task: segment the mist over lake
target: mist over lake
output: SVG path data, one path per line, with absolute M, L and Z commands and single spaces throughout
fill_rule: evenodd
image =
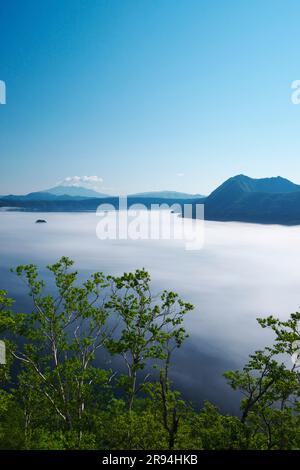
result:
M 29 307 L 25 286 L 8 269 L 24 263 L 37 263 L 44 270 L 45 265 L 54 262 L 63 255 L 73 259 L 82 279 L 95 271 L 117 274 L 143 267 L 150 272 L 153 280 L 153 292 L 169 289 L 178 292 L 183 299 L 195 304 L 195 310 L 187 316 L 185 324 L 190 337 L 177 353 L 171 373 L 177 388 L 183 391 L 185 397 L 192 400 L 196 405 L 204 399 L 209 399 L 227 411 L 237 411 L 237 401 L 235 395 L 226 384 L 221 374 L 226 370 L 242 367 L 249 353 L 273 340 L 271 334 L 259 326 L 256 321 L 257 317 L 272 314 L 284 318 L 290 313 L 297 310 L 300 302 L 300 272 L 298 268 L 300 259 L 300 226 L 290 227 L 224 222 L 205 222 L 205 240 L 203 249 L 196 251 L 186 251 L 184 241 L 176 240 L 99 240 L 96 235 L 96 228 L 99 221 L 94 213 L 45 213 L 1 212 L 0 217 L 0 288 L 8 290 L 9 294 L 17 300 L 16 308 L 20 311 Z M 35 224 L 36 219 L 46 219 L 48 224 Z

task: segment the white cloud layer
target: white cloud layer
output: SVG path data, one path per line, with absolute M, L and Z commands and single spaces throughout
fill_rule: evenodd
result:
M 95 189 L 99 189 L 103 182 L 103 178 L 98 176 L 68 176 L 63 180 L 59 182 L 59 185 L 65 186 L 86 187 L 84 188 Z

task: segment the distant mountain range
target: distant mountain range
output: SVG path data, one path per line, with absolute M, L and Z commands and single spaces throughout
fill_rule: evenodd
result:
M 191 194 L 182 192 L 170 191 L 153 191 L 151 192 L 145 192 L 133 194 L 128 197 L 132 197 L 154 198 L 173 199 L 187 199 L 200 198 L 204 198 L 205 196 L 198 194 Z
M 47 193 L 56 196 L 63 196 L 80 197 L 84 198 L 89 197 L 108 197 L 108 195 L 103 193 L 100 193 L 94 190 L 82 187 L 76 186 L 57 186 L 52 188 L 45 191 L 43 191 Z
M 33 192 L 26 195 L 18 196 L 20 195 L 14 195 L 2 196 L 1 199 L 16 200 L 40 201 L 55 200 L 63 200 L 73 198 L 77 199 L 92 198 L 97 198 L 108 197 L 107 194 L 97 192 L 93 190 L 75 186 L 58 186 L 45 190 L 37 192 Z
M 300 224 L 300 185 L 295 184 L 288 180 L 281 177 L 255 179 L 242 175 L 238 175 L 227 180 L 205 199 L 205 218 L 209 220 L 232 221 L 241 221 L 262 223 L 287 224 L 287 225 Z
M 115 197 L 104 193 L 97 192 L 97 191 L 77 186 L 57 186 L 50 189 L 37 192 L 32 192 L 26 195 L 16 195 L 0 196 L 0 199 L 9 200 L 47 201 L 52 200 L 68 200 L 72 198 L 79 200 L 87 198 L 100 198 Z M 191 199 L 205 196 L 173 191 L 154 191 L 150 192 L 140 193 L 129 195 L 130 198 L 152 198 L 175 199 Z
M 234 221 L 290 225 L 300 224 L 300 186 L 288 180 L 281 177 L 254 179 L 244 175 L 238 175 L 227 180 L 206 197 L 171 191 L 149 192 L 135 194 L 128 196 L 128 206 L 137 202 L 145 204 L 149 208 L 153 203 L 184 204 L 191 203 L 195 209 L 196 203 L 203 203 L 205 207 L 205 220 Z M 114 197 L 77 187 L 57 187 L 49 190 L 36 193 L 31 193 L 25 196 L 6 196 L 0 197 L 0 207 L 14 207 L 29 211 L 93 211 L 104 201 L 118 207 L 118 198 Z

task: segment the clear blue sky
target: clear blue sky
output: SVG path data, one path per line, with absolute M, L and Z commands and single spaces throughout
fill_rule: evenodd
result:
M 7 83 L 7 105 L 0 105 L 0 194 L 28 192 L 47 188 L 68 176 L 96 175 L 103 178 L 103 189 L 111 193 L 120 193 L 164 189 L 208 193 L 217 185 L 230 176 L 241 173 L 256 177 L 282 175 L 300 183 L 300 107 L 291 103 L 291 82 L 300 78 L 300 2 L 295 0 L 87 0 L 0 0 L 0 79 Z

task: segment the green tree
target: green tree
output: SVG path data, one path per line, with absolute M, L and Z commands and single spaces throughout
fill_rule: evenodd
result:
M 299 329 L 300 313 L 295 313 L 286 321 L 282 321 L 271 316 L 265 319 L 258 319 L 259 324 L 264 328 L 271 328 L 275 334 L 275 342 L 271 347 L 267 347 L 262 351 L 257 351 L 252 355 L 242 371 L 231 371 L 224 374 L 233 389 L 241 391 L 244 397 L 241 403 L 241 422 L 247 425 L 248 433 L 248 447 L 271 449 L 287 449 L 299 445 L 299 433 L 297 429 L 299 418 L 299 411 L 300 379 L 297 362 L 290 360 L 295 351 L 295 341 L 299 340 Z M 291 429 L 295 429 L 291 438 Z
M 138 372 L 143 371 L 148 363 L 154 364 L 167 358 L 166 345 L 172 342 L 179 348 L 186 336 L 185 330 L 182 325 L 185 314 L 192 310 L 193 306 L 189 303 L 182 301 L 176 293 L 164 291 L 158 299 L 153 299 L 150 288 L 150 275 L 144 270 L 138 270 L 133 273 L 126 273 L 120 277 L 108 277 L 111 286 L 112 294 L 105 306 L 115 318 L 118 325 L 114 337 L 109 340 L 107 344 L 110 353 L 121 355 L 127 368 L 127 377 L 122 378 L 121 383 L 125 388 L 127 396 L 128 409 L 131 410 L 136 396 L 148 378 L 149 374 L 144 375 L 143 379 L 138 384 Z
M 78 445 L 80 445 L 84 424 L 88 418 L 89 405 L 94 401 L 93 393 L 97 386 L 104 387 L 108 382 L 111 373 L 96 367 L 94 363 L 97 351 L 103 348 L 109 334 L 106 323 L 107 314 L 103 306 L 101 295 L 107 284 L 104 276 L 100 273 L 95 274 L 81 286 L 76 286 L 77 272 L 69 270 L 74 263 L 64 256 L 59 262 L 47 268 L 54 277 L 56 289 L 56 295 L 46 294 L 44 281 L 39 278 L 36 266 L 32 265 L 19 266 L 16 270 L 17 275 L 26 281 L 33 303 L 33 311 L 27 314 L 13 314 L 13 331 L 18 339 L 18 347 L 10 349 L 13 357 L 22 363 L 23 369 L 20 377 L 23 388 L 28 390 L 27 396 L 30 402 L 40 402 L 49 407 L 67 431 L 78 430 Z M 25 418 L 29 419 L 29 413 Z

